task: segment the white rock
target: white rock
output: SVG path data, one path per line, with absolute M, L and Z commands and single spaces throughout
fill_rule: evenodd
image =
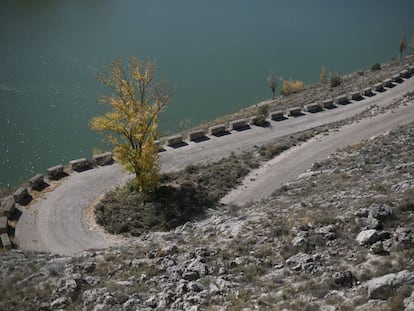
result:
M 382 299 L 382 300 L 386 299 L 391 295 L 393 290 L 403 285 L 410 284 L 414 284 L 414 273 L 407 270 L 404 270 L 397 273 L 393 273 L 381 276 L 381 277 L 374 278 L 366 282 L 362 285 L 368 289 L 368 298 L 371 299 Z
M 286 264 L 291 265 L 298 264 L 300 265 L 314 261 L 313 260 L 313 259 L 310 255 L 303 253 L 297 253 L 286 260 Z
M 370 230 L 364 230 L 359 233 L 356 239 L 356 240 L 359 244 L 360 245 L 369 245 L 374 243 L 378 241 L 378 234 L 377 230 L 373 229 L 368 229 Z
M 411 294 L 411 296 L 405 299 L 404 300 L 405 311 L 414 311 L 414 290 Z

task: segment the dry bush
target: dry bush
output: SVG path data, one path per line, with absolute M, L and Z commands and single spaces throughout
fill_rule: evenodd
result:
M 284 80 L 281 87 L 280 93 L 283 95 L 288 95 L 300 92 L 301 91 L 304 89 L 304 84 L 302 81 L 296 80 Z

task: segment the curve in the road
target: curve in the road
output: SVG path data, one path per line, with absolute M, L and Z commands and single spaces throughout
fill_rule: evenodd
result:
M 129 176 L 121 171 L 119 165 L 115 164 L 111 166 L 101 167 L 81 173 L 74 173 L 69 176 L 54 190 L 45 194 L 43 198 L 38 199 L 27 207 L 23 207 L 23 213 L 16 227 L 16 236 L 17 242 L 21 248 L 25 249 L 63 254 L 74 254 L 90 248 L 101 248 L 116 244 L 120 242 L 118 237 L 102 234 L 91 228 L 84 220 L 84 212 L 96 199 L 110 188 L 125 181 Z M 181 169 L 190 164 L 219 159 L 233 152 L 240 152 L 290 134 L 348 118 L 360 113 L 370 105 L 374 104 L 382 106 L 414 89 L 414 77 L 380 94 L 345 106 L 339 106 L 335 109 L 278 122 L 271 122 L 271 128 L 253 127 L 249 130 L 237 132 L 215 139 L 210 139 L 201 143 L 190 142 L 184 148 L 170 149 L 160 154 L 161 171 L 173 171 Z

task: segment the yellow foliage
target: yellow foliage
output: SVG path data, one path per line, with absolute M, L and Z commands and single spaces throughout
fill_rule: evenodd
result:
M 102 98 L 102 102 L 110 105 L 112 109 L 102 116 L 94 117 L 91 121 L 91 129 L 106 132 L 108 141 L 114 145 L 114 156 L 122 165 L 124 169 L 136 175 L 136 183 L 139 191 L 150 191 L 157 187 L 159 174 L 158 157 L 158 149 L 153 145 L 157 136 L 159 114 L 168 103 L 171 97 L 171 91 L 164 82 L 156 83 L 154 79 L 155 73 L 155 65 L 152 61 L 144 64 L 136 58 L 131 58 L 126 70 L 120 61 L 112 62 L 111 67 L 111 74 L 107 76 L 98 73 L 98 80 L 110 88 L 112 92 L 110 96 Z
M 284 80 L 281 87 L 280 93 L 283 95 L 287 95 L 300 92 L 301 91 L 304 89 L 304 83 L 301 81 L 288 80 Z
M 101 154 L 102 152 L 103 151 L 99 148 L 94 147 L 92 150 L 92 154 L 95 155 Z

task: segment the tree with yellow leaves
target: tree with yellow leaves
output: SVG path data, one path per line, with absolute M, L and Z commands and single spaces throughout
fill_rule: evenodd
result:
M 302 81 L 288 80 L 284 80 L 282 83 L 281 89 L 280 92 L 281 94 L 286 96 L 295 93 L 297 93 L 303 90 L 304 88 L 304 84 Z
M 97 73 L 97 79 L 111 90 L 111 95 L 102 97 L 101 102 L 110 105 L 112 109 L 101 116 L 94 117 L 91 121 L 91 129 L 106 132 L 109 141 L 114 147 L 114 156 L 124 169 L 136 175 L 135 181 L 139 192 L 147 192 L 153 190 L 157 187 L 159 179 L 158 148 L 154 143 L 158 134 L 158 117 L 170 100 L 172 95 L 172 88 L 164 81 L 155 81 L 156 66 L 154 62 L 143 62 L 134 57 L 129 59 L 128 67 L 124 68 L 121 60 L 112 62 L 110 66 L 110 74 Z

